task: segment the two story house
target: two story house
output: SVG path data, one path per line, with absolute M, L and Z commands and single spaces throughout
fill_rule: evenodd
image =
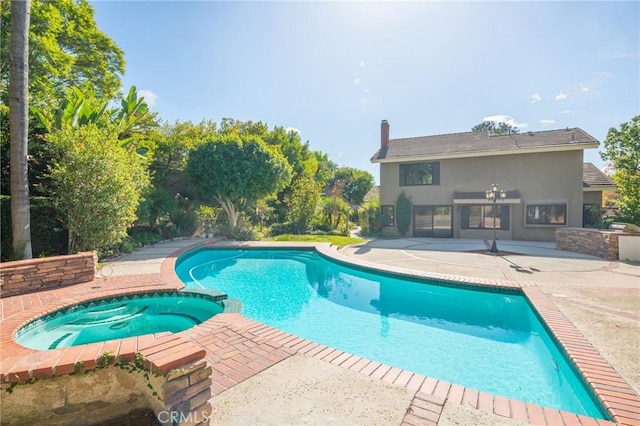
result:
M 380 164 L 380 199 L 384 233 L 399 236 L 395 215 L 396 201 L 403 192 L 412 202 L 411 226 L 406 236 L 491 239 L 495 217 L 496 237 L 502 239 L 553 241 L 556 227 L 582 227 L 584 206 L 601 202 L 602 190 L 615 188 L 612 182 L 594 166 L 589 167 L 583 164 L 583 150 L 599 147 L 598 141 L 579 128 L 500 135 L 493 135 L 486 132 L 469 132 L 398 139 L 389 139 L 390 125 L 385 119 L 381 124 L 380 148 L 370 160 Z M 486 192 L 494 182 L 505 193 L 494 202 L 486 198 Z

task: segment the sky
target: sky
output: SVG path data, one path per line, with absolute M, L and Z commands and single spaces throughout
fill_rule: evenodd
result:
M 126 63 L 123 88 L 134 85 L 163 122 L 212 120 L 218 122 L 224 117 L 265 122 L 269 125 L 297 129 L 312 150 L 323 151 L 337 164 L 370 171 L 379 183 L 379 165 L 368 161 L 380 145 L 380 121 L 389 120 L 391 139 L 468 131 L 487 118 L 517 126 L 521 132 L 580 127 L 601 142 L 601 148 L 609 130 L 640 114 L 640 2 L 344 2 L 98 1 L 93 1 L 97 25 L 124 51 Z M 605 168 L 597 149 L 585 150 L 584 160 Z

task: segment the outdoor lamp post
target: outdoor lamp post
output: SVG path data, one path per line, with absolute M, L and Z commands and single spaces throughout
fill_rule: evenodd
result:
M 490 189 L 485 192 L 486 197 L 490 202 L 493 201 L 493 241 L 490 250 L 491 253 L 499 253 L 497 246 L 496 239 L 496 203 L 499 195 L 499 199 L 505 199 L 507 194 L 505 190 L 503 189 L 498 190 L 497 184 L 493 183 Z

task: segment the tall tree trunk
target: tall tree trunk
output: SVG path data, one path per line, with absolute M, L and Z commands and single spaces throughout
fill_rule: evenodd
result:
M 13 256 L 18 259 L 27 259 L 32 258 L 32 253 L 30 227 L 30 210 L 28 176 L 28 143 L 27 139 L 28 127 L 28 40 L 30 20 L 30 0 L 11 0 L 11 36 L 9 57 L 10 61 L 9 88 L 8 87 L 10 115 L 10 175 L 12 234 Z
M 236 209 L 236 206 L 229 200 L 218 196 L 213 197 L 220 203 L 222 207 L 228 215 L 229 223 L 232 227 L 236 226 L 240 215 L 240 211 Z

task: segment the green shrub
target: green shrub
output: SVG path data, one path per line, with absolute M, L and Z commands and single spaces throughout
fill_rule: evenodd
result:
M 295 231 L 295 226 L 290 223 L 273 223 L 269 228 L 269 235 L 274 236 L 285 234 L 295 234 L 294 229 Z
M 153 229 L 157 229 L 158 221 L 168 216 L 169 212 L 173 211 L 177 206 L 176 199 L 166 190 L 159 188 L 154 188 L 143 195 L 142 200 L 138 208 L 137 214 L 138 218 L 138 222 L 148 225 Z
M 133 227 L 128 230 L 128 236 L 120 242 L 111 246 L 105 247 L 99 250 L 98 254 L 100 258 L 116 256 L 122 254 L 130 253 L 146 245 L 151 245 L 163 240 L 163 237 L 152 231 L 147 227 Z
M 177 234 L 173 236 L 192 236 L 196 233 L 198 226 L 198 216 L 193 210 L 189 209 L 185 210 L 181 209 L 174 209 L 170 214 L 170 219 L 173 226 L 171 230 Z
M 69 231 L 69 252 L 88 250 L 99 250 L 121 242 L 127 235 L 127 229 L 134 222 L 142 190 L 149 184 L 148 173 L 141 158 L 120 145 L 115 132 L 88 125 L 50 133 L 49 140 L 59 156 L 51 165 L 50 174 L 55 191 L 53 195 L 59 209 L 64 215 Z
M 30 197 L 31 223 L 31 233 L 33 256 L 37 257 L 67 254 L 67 231 L 61 217 L 60 212 L 56 209 L 52 199 L 48 197 Z M 0 234 L 1 242 L 0 257 L 2 261 L 13 260 L 11 237 L 12 237 L 11 226 L 10 196 L 0 196 Z
M 232 226 L 227 224 L 216 226 L 215 232 L 217 236 L 218 235 L 234 241 L 259 241 L 262 237 L 256 230 L 248 226 L 243 225 L 239 226 Z
M 366 201 L 358 211 L 359 221 L 362 235 L 371 235 L 379 232 L 381 228 L 380 223 L 380 205 L 379 198 L 377 198 Z
M 412 203 L 410 199 L 406 195 L 403 191 L 398 197 L 396 203 L 396 212 L 397 228 L 400 234 L 403 236 L 406 234 L 409 229 L 411 221 L 411 215 Z
M 217 220 L 218 214 L 220 210 L 210 206 L 205 205 L 201 205 L 196 209 L 196 213 L 198 220 L 198 233 L 212 233 Z

